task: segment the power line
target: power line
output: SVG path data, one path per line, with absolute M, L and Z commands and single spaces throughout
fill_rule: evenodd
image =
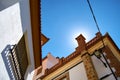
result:
M 87 0 L 90 10 L 92 14 L 94 20 L 97 28 L 99 32 L 101 32 L 99 27 L 95 16 L 91 6 L 89 0 Z
M 93 10 L 89 1 L 90 0 L 87 0 L 89 7 L 91 12 L 96 25 L 97 29 L 100 34 L 102 34 L 99 27 L 95 16 Z M 104 42 L 102 37 L 101 36 L 101 40 L 103 44 L 103 46 L 105 46 Z
M 95 16 L 90 3 L 89 0 L 87 0 L 90 10 L 92 14 L 94 20 L 97 28 L 100 34 L 101 34 L 100 28 L 99 27 Z M 104 54 L 102 52 L 102 55 L 104 58 L 110 69 L 116 80 L 117 80 L 117 78 L 114 72 L 111 68 L 111 67 L 108 62 Z M 104 40 L 103 42 L 103 37 L 101 35 L 101 40 L 103 44 L 103 47 L 105 47 Z

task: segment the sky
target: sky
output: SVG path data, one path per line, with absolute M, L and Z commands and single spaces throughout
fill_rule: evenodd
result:
M 76 40 L 74 39 L 81 34 L 83 34 L 83 36 L 85 36 L 87 42 L 93 38 L 95 37 L 95 35 L 98 31 L 96 27 L 95 23 L 88 5 L 87 0 L 42 0 L 41 3 L 41 19 L 42 33 L 47 37 L 50 39 L 42 48 L 42 57 L 44 57 L 49 53 L 56 57 L 66 57 L 75 51 L 75 49 L 78 45 Z M 106 32 L 108 32 L 118 47 L 119 49 L 120 47 L 120 0 L 90 0 L 91 5 L 93 10 L 96 17 L 97 22 L 103 36 Z

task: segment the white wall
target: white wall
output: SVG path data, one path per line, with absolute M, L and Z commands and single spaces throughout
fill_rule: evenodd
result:
M 27 49 L 29 65 L 28 67 L 24 78 L 26 79 L 24 80 L 32 80 L 32 78 L 34 73 L 33 69 L 34 71 L 34 59 L 33 52 L 32 37 L 31 30 L 30 13 L 29 4 L 29 0 L 11 0 L 13 1 L 9 0 L 0 0 L 0 54 L 6 46 L 10 44 L 11 45 L 17 44 L 21 37 L 22 37 L 23 33 L 25 34 L 25 38 Z M 0 80 L 9 80 L 9 77 L 5 67 L 4 61 L 3 60 L 1 54 L 0 55 Z
M 56 59 L 57 58 L 52 55 L 50 54 L 52 53 L 48 53 L 47 55 L 47 59 L 46 57 L 42 62 L 42 72 L 38 75 L 37 75 L 36 79 L 42 76 L 43 75 L 44 75 L 46 69 L 48 68 L 49 69 L 58 63 L 59 61 L 60 60 Z
M 47 62 L 46 66 L 47 64 L 46 68 L 48 68 L 48 69 L 52 67 L 58 63 L 59 61 L 60 60 L 56 59 L 57 58 L 52 55 L 50 54 L 52 53 L 48 53 L 47 58 L 48 58 Z
M 34 55 L 33 50 L 32 38 L 31 29 L 31 23 L 30 19 L 31 21 L 30 16 L 30 11 L 29 0 L 21 0 L 19 1 L 21 14 L 22 29 L 22 30 L 25 35 L 25 39 L 27 48 L 28 57 L 29 65 L 24 78 L 26 79 L 24 80 L 32 80 L 33 74 L 34 76 L 34 70 L 33 72 L 34 68 L 34 57 L 33 53 Z
M 108 66 L 107 64 L 107 69 L 102 62 L 98 59 L 96 59 L 98 58 L 93 55 L 92 58 L 93 64 L 95 68 L 99 78 L 100 78 L 108 74 L 112 73 L 109 67 Z M 115 80 L 114 76 L 113 75 L 109 75 L 111 76 L 104 78 L 104 80 Z M 103 57 L 100 58 L 106 63 Z M 115 68 L 111 68 L 113 69 Z M 105 54 L 105 53 L 104 52 L 104 54 Z M 114 70 L 114 71 L 115 71 L 116 70 Z
M 0 11 L 0 52 L 1 54 L 3 50 L 4 50 L 6 46 L 10 44 L 10 45 L 15 44 L 19 41 L 23 33 L 22 32 L 21 21 L 20 16 L 20 12 L 19 3 L 16 3 L 11 6 L 7 8 L 4 8 L 6 9 Z M 9 80 L 9 78 L 8 74 L 6 70 L 5 63 L 4 65 L 3 59 L 0 53 L 0 79 L 1 80 Z
M 69 70 L 69 72 L 70 80 L 87 80 L 87 76 L 86 73 L 83 62 L 78 65 Z

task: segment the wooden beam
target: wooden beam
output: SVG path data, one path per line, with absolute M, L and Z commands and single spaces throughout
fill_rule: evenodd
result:
M 40 8 L 40 4 L 41 0 L 30 0 L 30 9 L 31 23 L 32 38 L 33 44 L 33 49 L 34 55 L 35 69 L 41 65 L 42 63 L 42 59 L 41 48 L 41 44 L 40 46 L 41 42 L 41 21 Z

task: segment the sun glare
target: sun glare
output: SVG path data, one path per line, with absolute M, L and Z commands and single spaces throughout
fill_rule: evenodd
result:
M 77 38 L 81 33 L 86 39 L 86 43 L 90 38 L 90 34 L 88 29 L 84 28 L 80 29 L 82 28 L 74 28 L 76 29 L 72 29 L 70 33 L 71 35 L 69 37 L 70 41 L 70 45 L 71 44 L 75 47 L 79 46 L 78 45 L 77 42 L 75 38 Z

